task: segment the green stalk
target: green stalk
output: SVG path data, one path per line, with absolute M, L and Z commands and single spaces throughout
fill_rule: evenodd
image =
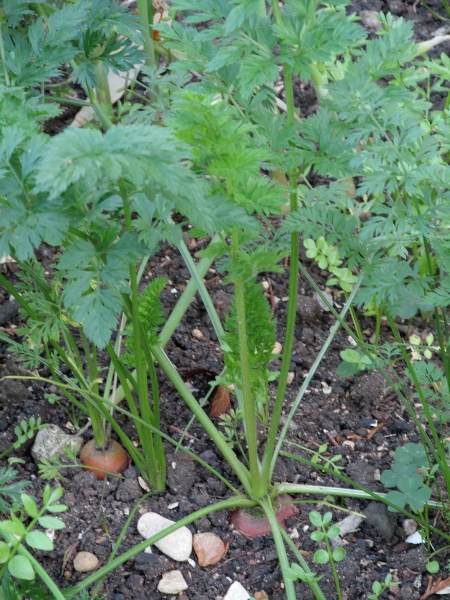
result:
M 161 347 L 164 348 L 182 319 L 191 304 L 192 301 L 197 291 L 196 281 L 192 278 L 188 283 L 177 303 L 163 327 L 159 336 Z M 195 267 L 195 271 L 197 274 L 197 279 L 202 280 L 211 266 L 213 259 L 203 257 Z M 117 388 L 115 395 L 115 403 L 120 403 L 124 397 L 124 391 L 121 386 Z M 134 377 L 136 375 L 135 371 L 132 372 Z M 212 243 L 215 241 L 216 237 L 212 239 Z
M 270 526 L 273 539 L 275 544 L 286 592 L 287 600 L 296 600 L 296 596 L 294 582 L 288 578 L 289 564 L 288 557 L 281 533 L 281 527 L 276 518 L 275 512 L 270 499 L 265 499 L 261 501 L 261 506 L 266 516 Z
M 341 488 L 326 486 L 321 486 L 297 484 L 276 484 L 272 490 L 272 496 L 299 494 L 302 495 L 309 494 L 325 496 L 335 496 L 345 498 L 352 498 L 364 500 L 376 500 L 398 509 L 399 512 L 417 520 L 417 516 L 401 509 L 392 503 L 385 501 L 387 493 L 373 492 L 367 490 L 355 482 L 340 476 L 358 489 L 346 488 Z M 444 509 L 442 503 L 428 500 L 427 505 L 438 510 Z M 444 534 L 445 539 L 450 539 L 450 535 Z M 329 472 L 324 468 L 324 472 Z M 329 474 L 335 475 L 334 472 Z M 293 456 L 291 458 L 299 458 Z M 423 523 L 419 520 L 422 525 Z
M 100 104 L 107 108 L 107 110 L 111 115 L 113 107 L 110 92 L 109 84 L 107 74 L 105 71 L 102 61 L 99 60 L 94 62 L 94 71 L 97 77 L 98 82 L 98 86 L 96 90 L 96 96 Z
M 89 576 L 72 588 L 67 588 L 64 595 L 66 600 L 72 599 L 83 590 L 87 588 L 109 573 L 116 570 L 117 568 L 167 535 L 177 530 L 181 527 L 190 524 L 196 520 L 215 512 L 222 510 L 226 510 L 238 507 L 243 508 L 251 508 L 255 506 L 255 502 L 241 496 L 237 496 L 205 507 L 185 517 L 157 534 L 135 546 Z
M 106 433 L 106 428 L 105 423 L 100 413 L 89 403 L 87 405 L 87 409 L 91 422 L 95 443 L 96 449 L 105 449 L 108 443 L 108 437 Z M 84 350 L 85 358 L 87 366 L 89 379 L 89 390 L 98 395 L 98 367 L 95 354 L 91 350 L 90 345 L 82 329 L 80 329 L 80 334 Z M 94 352 L 94 347 L 91 348 Z
M 198 402 L 189 390 L 176 369 L 160 346 L 151 345 L 150 350 L 171 382 L 205 430 L 239 480 L 242 484 L 247 494 L 251 497 L 253 490 L 249 477 L 249 473 L 245 466 L 239 460 L 222 435 L 209 418 Z
M 307 573 L 311 574 L 309 567 L 304 558 L 297 548 L 292 540 L 287 533 L 287 532 L 282 529 L 280 531 L 283 538 L 286 544 L 290 549 L 294 555 L 299 564 L 303 569 Z M 317 600 L 327 600 L 320 587 L 317 582 L 308 582 L 308 586 L 309 585 L 316 599 Z
M 131 309 L 134 345 L 133 350 L 136 367 L 136 380 L 137 384 L 136 391 L 138 396 L 141 416 L 145 422 L 152 423 L 153 416 L 149 404 L 149 394 L 147 377 L 148 373 L 147 359 L 143 347 L 142 331 L 139 314 L 139 294 L 136 270 L 134 266 L 130 264 L 130 279 Z M 156 460 L 153 433 L 149 432 L 140 439 L 142 446 L 144 455 L 149 465 L 147 476 L 151 479 L 152 488 L 156 491 L 163 491 L 165 488 L 165 480 L 161 485 L 161 479 L 158 473 L 158 464 Z M 132 223 L 131 210 L 128 198 L 126 192 L 122 189 L 122 196 L 124 211 L 125 224 L 127 231 L 132 231 Z
M 278 386 L 262 463 L 262 477 L 264 482 L 270 483 L 273 470 L 272 460 L 287 387 L 287 381 L 292 353 L 294 339 L 299 276 L 297 266 L 299 258 L 299 247 L 298 232 L 292 232 L 290 242 L 290 258 L 289 291 L 286 327 L 282 361 Z M 292 76 L 285 65 L 284 80 L 287 111 L 287 119 L 288 125 L 292 125 L 295 121 L 294 100 Z M 293 171 L 289 174 L 290 184 L 290 210 L 294 213 L 297 209 L 297 184 L 296 175 Z M 272 4 L 277 25 L 282 23 L 281 12 L 277 0 L 273 0 Z
M 271 455 L 268 455 L 267 460 L 271 462 L 268 472 L 269 482 L 272 476 L 280 450 L 288 431 L 288 429 L 294 417 L 298 407 L 314 375 L 336 334 L 341 326 L 341 322 L 344 318 L 357 292 L 362 281 L 361 276 L 354 286 L 340 314 L 340 320 L 337 320 L 332 327 L 328 337 L 318 354 L 311 368 L 300 389 L 289 413 L 279 437 L 278 441 Z
M 95 94 L 93 90 L 89 90 L 89 96 L 90 102 L 93 108 L 96 115 L 104 129 L 107 130 L 113 127 L 113 124 L 109 116 L 105 110 L 103 106 L 97 99 Z
M 151 0 L 137 0 L 137 9 L 143 31 L 144 39 L 144 49 L 147 55 L 146 65 L 151 66 L 156 65 L 156 61 L 154 45 L 153 34 L 151 27 L 153 24 L 153 5 Z
M 147 422 L 152 424 L 155 429 L 153 443 L 154 459 L 154 463 L 149 464 L 148 469 L 154 472 L 152 480 L 155 491 L 164 491 L 166 483 L 166 461 L 162 438 L 159 432 L 161 428 L 160 417 L 160 405 L 159 388 L 153 356 L 152 356 L 146 339 L 142 331 L 142 345 L 149 371 L 152 390 L 153 410 L 151 410 L 147 401 L 144 412 L 141 410 L 142 415 Z
M 376 308 L 376 322 L 375 333 L 374 342 L 375 346 L 378 346 L 380 337 L 381 327 L 382 312 L 380 308 Z
M 25 300 L 22 297 L 17 291 L 0 272 L 0 282 L 21 306 L 27 314 L 31 319 L 38 320 L 38 316 Z
M 356 312 L 353 306 L 350 306 L 349 309 L 353 324 L 355 328 L 356 334 L 359 340 L 364 344 L 364 340 L 361 328 L 357 317 Z M 344 295 L 346 299 L 348 298 L 348 294 L 344 291 Z
M 339 578 L 336 568 L 335 562 L 332 554 L 332 550 L 330 544 L 328 536 L 327 535 L 326 528 L 323 524 L 321 528 L 324 536 L 325 543 L 332 571 L 336 589 L 338 597 L 338 600 L 342 600 L 342 594 L 340 585 Z
M 208 291 L 203 281 L 203 277 L 196 266 L 183 240 L 177 246 L 189 271 L 202 300 L 217 336 L 220 339 L 224 333 L 222 325 Z M 214 244 L 214 239 L 210 242 Z
M 256 429 L 256 417 L 255 400 L 252 396 L 250 381 L 250 368 L 248 356 L 249 350 L 248 346 L 247 333 L 244 288 L 244 282 L 238 279 L 235 283 L 235 290 L 238 330 L 238 334 L 241 374 L 242 380 L 242 397 L 243 419 L 248 450 L 250 473 L 250 477 L 253 493 L 255 498 L 262 498 L 267 492 L 267 488 L 268 482 L 264 481 L 261 476 L 260 466 L 258 456 L 258 443 Z M 232 236 L 232 255 L 234 260 L 237 257 L 239 248 L 238 232 L 234 228 Z

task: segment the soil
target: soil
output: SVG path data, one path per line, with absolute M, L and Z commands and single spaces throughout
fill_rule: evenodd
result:
M 328 456 L 343 455 L 339 463 L 347 477 L 376 491 L 385 491 L 379 482 L 379 473 L 390 467 L 396 447 L 420 440 L 404 408 L 377 371 L 341 380 L 335 373 L 341 350 L 348 346 L 347 334 L 338 333 L 308 390 L 290 429 L 290 440 L 314 450 L 327 442 Z M 274 543 L 269 535 L 249 540 L 231 528 L 229 512 L 217 512 L 189 526 L 193 533 L 211 531 L 230 544 L 228 553 L 217 565 L 205 568 L 188 563 L 174 563 L 156 549 L 136 556 L 108 576 L 99 592 L 109 600 L 143 600 L 160 596 L 156 589 L 163 572 L 176 568 L 181 571 L 189 587 L 179 598 L 183 600 L 221 600 L 236 579 L 252 594 L 263 591 L 272 600 L 285 599 Z M 128 468 L 122 477 L 97 481 L 94 474 L 75 469 L 64 471 L 64 503 L 70 508 L 62 515 L 67 527 L 56 533 L 54 552 L 35 554 L 61 588 L 77 583 L 86 576 L 73 571 L 74 552 L 92 551 L 104 565 L 135 503 L 144 493 L 135 468 Z M 403 516 L 388 512 L 383 505 L 350 499 L 337 502 L 343 511 L 333 510 L 334 520 L 342 520 L 351 510 L 367 515 L 357 531 L 344 537 L 346 557 L 337 567 L 345 600 L 365 600 L 375 580 L 382 581 L 389 572 L 402 584 L 386 593 L 385 598 L 418 599 L 426 591 L 425 548 L 404 543 Z M 168 490 L 144 501 L 122 541 L 119 554 L 143 541 L 135 526 L 141 513 L 151 511 L 176 521 L 194 511 L 227 496 L 227 488 L 185 454 L 175 454 L 168 445 Z M 221 372 L 222 354 L 201 302 L 197 297 L 166 348 L 170 358 L 201 399 L 206 394 L 211 375 Z M 73 427 L 60 405 L 50 405 L 43 395 L 52 390 L 37 383 L 3 379 L 0 384 L 0 454 L 14 442 L 13 427 L 20 421 L 33 415 L 73 433 Z M 320 308 L 308 284 L 301 280 L 297 327 L 291 366 L 293 380 L 286 397 L 286 414 L 313 360 L 327 337 L 335 318 Z M 311 509 L 328 510 L 321 505 L 305 504 L 297 514 L 287 520 L 288 532 L 313 570 L 324 577 L 320 583 L 327 600 L 336 598 L 331 569 L 312 563 L 318 545 L 309 538 L 312 529 L 307 516 Z M 396 0 L 364 0 L 353 2 L 352 10 L 388 10 L 413 22 L 417 40 L 429 39 L 443 24 L 417 2 Z M 165 313 L 169 314 L 187 282 L 189 274 L 175 248 L 165 247 L 150 262 L 145 277 L 166 276 L 170 280 L 162 295 Z M 192 415 L 166 379 L 161 375 L 162 430 L 177 441 Z M 275 481 L 337 486 L 339 481 L 291 459 L 281 458 L 275 472 Z M 188 448 L 236 484 L 231 473 L 198 423 L 189 428 Z M 288 277 L 287 273 L 263 278 L 270 283 L 269 292 L 277 322 L 279 341 L 283 341 Z M 44 485 L 30 454 L 32 440 L 14 454 L 25 461 L 17 466 L 22 478 L 33 481 L 28 491 L 40 499 Z M 222 317 L 227 312 L 232 290 L 222 285 L 220 274 L 211 268 L 205 282 Z M 16 303 L 11 303 L 7 291 L 0 286 L 0 327 L 13 331 L 20 323 Z M 0 376 L 24 374 L 23 368 L 13 362 L 5 344 L 0 344 Z M 313 92 L 307 87 L 297 85 L 297 101 L 305 115 L 317 109 Z M 325 290 L 327 276 L 302 256 L 315 281 Z M 297 598 L 314 600 L 309 586 L 297 582 Z M 367 340 L 374 332 L 374 323 L 360 315 Z M 207 242 L 186 240 L 194 256 Z M 41 247 L 39 256 L 44 263 L 51 260 L 52 248 Z M 441 2 L 430 0 L 428 6 L 445 17 Z M 15 264 L 4 269 L 11 282 L 15 281 Z M 420 332 L 428 325 L 416 321 L 410 325 Z M 335 290 L 332 297 L 337 307 L 343 302 Z M 132 426 L 123 420 L 122 427 L 133 436 Z M 67 550 L 74 550 L 65 563 Z M 192 334 L 198 328 L 203 337 Z M 390 339 L 386 329 L 384 339 Z

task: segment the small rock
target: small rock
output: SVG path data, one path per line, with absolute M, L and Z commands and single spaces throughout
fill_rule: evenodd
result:
M 99 560 L 95 555 L 90 552 L 82 551 L 77 554 L 74 559 L 73 564 L 74 570 L 80 573 L 83 573 L 95 570 L 99 564 Z
M 405 3 L 400 0 L 387 0 L 388 10 L 394 15 L 400 15 L 405 13 L 406 11 Z
M 373 501 L 364 511 L 367 521 L 367 523 L 374 527 L 379 534 L 385 539 L 389 541 L 393 538 L 395 530 L 395 518 L 392 513 L 389 513 L 385 505 Z
M 280 355 L 282 351 L 282 346 L 280 342 L 276 341 L 273 348 L 272 353 L 274 355 Z
M 235 581 L 230 587 L 227 592 L 223 600 L 248 600 L 251 596 L 239 582 Z
M 330 310 L 328 306 L 317 292 L 314 292 L 313 297 L 315 299 L 316 299 L 321 309 L 326 312 L 329 312 Z M 323 291 L 322 292 L 322 293 L 325 298 L 330 305 L 333 306 L 333 298 L 331 294 L 327 292 Z
M 404 530 L 408 537 L 409 536 L 413 534 L 417 531 L 418 524 L 412 519 L 405 519 L 402 525 Z
M 349 533 L 357 531 L 363 519 L 360 515 L 354 514 L 350 514 L 342 520 L 337 523 L 340 529 L 340 536 L 344 536 Z
M 83 438 L 79 436 L 75 436 L 67 434 L 56 425 L 49 425 L 49 426 L 38 431 L 31 453 L 36 462 L 43 459 L 50 460 L 52 457 L 61 455 L 65 447 L 70 445 L 73 452 L 77 452 L 81 447 L 83 443 Z
M 381 24 L 377 17 L 377 11 L 371 10 L 364 10 L 360 12 L 361 22 L 364 27 L 368 29 L 377 30 L 381 28 Z
M 299 296 L 297 304 L 297 314 L 300 321 L 305 324 L 310 324 L 315 322 L 320 316 L 322 311 L 318 301 L 314 298 L 306 296 Z
M 193 536 L 193 546 L 200 566 L 204 567 L 215 564 L 221 560 L 226 552 L 226 549 L 224 544 L 220 537 L 213 533 L 207 532 L 205 533 L 198 533 Z
M 162 578 L 158 584 L 157 588 L 159 592 L 166 594 L 175 595 L 188 589 L 188 586 L 182 574 L 179 570 L 172 570 L 174 571 L 164 572 Z
M 203 334 L 200 329 L 196 328 L 192 331 L 193 338 L 194 337 L 198 339 L 202 339 L 204 337 Z
M 155 546 L 162 552 L 174 560 L 179 561 L 186 561 L 189 557 L 192 551 L 192 534 L 190 530 L 184 526 L 155 543 Z M 169 527 L 175 523 L 173 520 L 167 519 L 156 513 L 152 512 L 148 512 L 141 516 L 136 527 L 140 533 L 146 540 L 158 533 Z

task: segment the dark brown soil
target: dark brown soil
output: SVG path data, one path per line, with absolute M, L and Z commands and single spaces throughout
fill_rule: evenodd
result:
M 396 447 L 419 438 L 404 409 L 377 372 L 342 380 L 334 373 L 340 361 L 339 351 L 348 346 L 347 335 L 339 333 L 314 378 L 290 431 L 290 439 L 313 450 L 323 443 L 329 443 L 329 456 L 341 454 L 345 475 L 375 491 L 383 491 L 378 473 L 390 467 Z M 285 599 L 275 548 L 269 535 L 249 541 L 231 528 L 227 511 L 213 514 L 190 526 L 193 532 L 212 531 L 231 544 L 227 556 L 215 566 L 203 569 L 188 563 L 174 563 L 155 549 L 152 554 L 142 553 L 109 575 L 100 592 L 109 600 L 143 600 L 160 597 L 156 589 L 162 573 L 175 567 L 181 570 L 189 588 L 180 598 L 184 600 L 210 600 L 223 598 L 232 582 L 238 579 L 251 594 L 263 590 L 271 600 Z M 62 588 L 76 583 L 86 576 L 73 571 L 71 559 L 64 565 L 64 556 L 69 548 L 93 552 L 104 565 L 133 505 L 143 494 L 135 468 L 129 468 L 122 479 L 97 480 L 93 474 L 74 469 L 65 470 L 63 502 L 70 508 L 63 516 L 67 528 L 57 532 L 53 553 L 37 553 L 46 570 Z M 367 517 L 358 530 L 345 537 L 346 559 L 337 567 L 346 600 L 365 600 L 375 580 L 382 581 L 389 572 L 403 584 L 386 594 L 386 598 L 418 599 L 425 589 L 425 550 L 421 547 L 402 544 L 406 536 L 402 527 L 403 517 L 388 512 L 383 505 L 352 500 L 336 501 L 346 511 L 366 512 Z M 136 528 L 138 514 L 152 510 L 175 521 L 227 495 L 226 487 L 185 455 L 175 455 L 168 445 L 168 489 L 144 502 L 124 537 L 119 554 L 143 541 Z M 211 373 L 219 373 L 222 367 L 221 351 L 201 302 L 197 297 L 167 347 L 170 358 L 193 387 L 200 399 L 207 392 Z M 13 427 L 23 418 L 40 415 L 44 422 L 58 424 L 67 431 L 68 418 L 64 411 L 48 404 L 44 397 L 48 389 L 34 382 L 3 380 L 0 384 L 0 453 L 14 441 Z M 316 355 L 327 337 L 334 319 L 313 302 L 311 288 L 301 280 L 298 318 L 291 369 L 295 377 L 286 397 L 286 413 Z M 353 3 L 354 10 L 390 10 L 395 14 L 414 21 L 417 39 L 427 39 L 445 23 L 438 21 L 417 2 L 396 0 L 361 0 Z M 149 263 L 147 276 L 166 276 L 170 281 L 163 293 L 164 310 L 169 314 L 187 281 L 188 272 L 176 250 L 165 248 Z M 320 583 L 327 600 L 337 598 L 330 570 L 314 564 L 312 558 L 318 546 L 309 539 L 308 512 L 314 508 L 323 512 L 327 508 L 307 504 L 287 522 L 290 535 L 314 571 L 325 575 Z M 176 392 L 161 375 L 163 431 L 177 441 L 192 415 Z M 340 485 L 337 480 L 289 459 L 281 458 L 277 468 L 274 480 L 309 484 Z M 188 447 L 236 484 L 231 472 L 199 425 L 195 422 L 189 431 Z M 279 340 L 283 341 L 288 277 L 288 272 L 269 278 L 277 321 Z M 33 480 L 29 492 L 40 498 L 45 483 L 37 476 L 37 468 L 30 455 L 31 442 L 15 454 L 25 461 L 17 466 L 23 478 Z M 220 275 L 211 269 L 206 278 L 206 284 L 219 311 L 224 315 L 231 298 L 231 290 L 221 285 Z M 20 323 L 6 291 L 0 287 L 0 327 L 10 329 Z M 23 374 L 23 369 L 13 363 L 5 344 L 0 344 L 0 376 Z M 316 109 L 313 91 L 299 87 L 297 99 L 305 115 Z M 307 585 L 297 583 L 297 598 L 312 600 L 314 596 Z M 327 277 L 308 262 L 308 269 L 323 290 Z M 373 333 L 374 324 L 361 316 L 364 333 L 368 340 Z M 428 5 L 441 14 L 445 14 L 439 1 L 430 0 Z M 343 519 L 348 513 L 334 510 L 334 520 Z M 42 260 L 47 260 L 52 250 L 42 248 Z M 11 281 L 15 280 L 14 265 L 6 272 Z M 204 336 L 200 339 L 191 333 L 198 328 Z M 128 433 L 133 431 L 130 423 L 122 422 Z M 342 299 L 334 292 L 334 301 L 339 305 Z M 420 331 L 426 325 L 413 323 Z M 202 246 L 194 247 L 191 242 L 193 254 Z M 375 421 L 381 425 L 375 432 Z M 176 501 L 177 508 L 168 509 Z

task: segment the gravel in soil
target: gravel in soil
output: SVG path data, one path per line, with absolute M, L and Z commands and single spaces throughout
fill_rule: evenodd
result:
M 349 344 L 342 332 L 336 338 L 313 380 L 290 428 L 290 439 L 313 450 L 323 443 L 329 443 L 328 456 L 343 455 L 340 464 L 349 478 L 376 491 L 383 491 L 378 474 L 390 467 L 395 447 L 419 439 L 403 408 L 380 374 L 375 372 L 342 380 L 334 373 L 340 361 L 339 352 Z M 249 540 L 231 528 L 228 512 L 222 511 L 203 518 L 189 527 L 193 533 L 210 532 L 218 535 L 229 548 L 225 557 L 214 566 L 200 568 L 196 563 L 172 561 L 156 549 L 139 554 L 111 573 L 104 582 L 101 593 L 111 600 L 142 600 L 159 596 L 157 586 L 164 572 L 180 569 L 188 588 L 179 598 L 201 600 L 222 599 L 233 581 L 239 581 L 252 594 L 264 591 L 271 600 L 285 599 L 275 548 L 269 535 Z M 56 533 L 53 553 L 35 553 L 46 570 L 62 588 L 80 581 L 87 575 L 74 571 L 73 559 L 79 551 L 91 552 L 104 565 L 134 505 L 144 494 L 135 468 L 128 468 L 122 477 L 97 481 L 93 474 L 73 469 L 64 470 L 64 503 L 70 508 L 63 516 L 67 528 Z M 347 557 L 337 566 L 344 597 L 348 600 L 365 599 L 375 580 L 382 581 L 389 572 L 403 584 L 390 592 L 390 598 L 416 599 L 424 592 L 426 555 L 423 546 L 415 547 L 404 543 L 403 517 L 389 512 L 383 505 L 348 499 L 340 503 L 344 511 L 357 511 L 366 517 L 357 531 L 343 537 Z M 139 516 L 150 510 L 175 521 L 227 495 L 227 488 L 188 457 L 168 447 L 168 490 L 144 500 L 124 538 L 118 553 L 124 552 L 143 540 L 135 528 Z M 221 352 L 216 338 L 209 328 L 207 315 L 199 299 L 195 299 L 183 322 L 177 329 L 167 348 L 170 357 L 201 398 L 206 393 L 211 374 L 220 372 L 222 365 Z M 67 432 L 68 415 L 43 397 L 50 389 L 37 383 L 2 379 L 0 386 L 0 454 L 14 442 L 13 427 L 22 419 L 40 415 L 44 423 L 55 423 Z M 334 319 L 319 307 L 309 286 L 301 282 L 298 321 L 291 367 L 293 380 L 286 397 L 287 410 L 330 329 Z M 395 0 L 362 0 L 353 2 L 352 10 L 361 16 L 370 32 L 370 11 L 387 10 L 414 22 L 416 40 L 430 39 L 443 24 L 418 2 Z M 328 600 L 336 597 L 331 569 L 313 563 L 312 557 L 318 546 L 308 538 L 312 530 L 307 516 L 310 509 L 327 510 L 322 506 L 300 505 L 300 512 L 287 520 L 288 532 L 315 572 L 323 575 L 321 586 Z M 171 279 L 162 296 L 167 315 L 186 284 L 188 273 L 175 249 L 165 248 L 150 263 L 148 276 L 165 276 Z M 165 379 L 161 378 L 163 431 L 177 440 L 192 415 Z M 338 485 L 338 481 L 288 458 L 281 458 L 275 472 L 274 480 L 309 484 Z M 194 422 L 187 443 L 190 449 L 235 483 L 231 473 L 200 426 Z M 28 491 L 40 499 L 45 483 L 37 475 L 37 468 L 30 455 L 31 441 L 14 453 L 25 461 L 17 466 L 21 477 L 33 481 Z M 288 281 L 287 275 L 276 275 L 270 280 L 279 332 L 282 341 Z M 206 276 L 206 284 L 221 315 L 225 314 L 231 299 L 231 289 L 223 288 L 216 272 L 212 271 Z M 17 308 L 0 286 L 0 325 L 12 333 L 18 324 Z M 297 82 L 297 103 L 306 115 L 317 109 L 313 90 Z M 5 344 L 0 344 L 0 376 L 22 375 L 26 372 L 12 361 Z M 315 598 L 307 585 L 297 584 L 297 597 L 307 600 Z M 310 271 L 323 290 L 327 276 L 309 264 Z M 372 322 L 361 320 L 368 340 L 373 332 Z M 442 3 L 431 0 L 427 3 L 434 10 L 443 14 Z M 45 262 L 52 250 L 43 247 L 40 258 Z M 14 281 L 14 265 L 8 265 L 7 276 Z M 123 428 L 133 436 L 132 426 L 123 420 Z M 348 513 L 335 511 L 335 521 Z M 70 548 L 71 552 L 67 562 L 63 559 Z M 204 335 L 191 334 L 195 328 Z M 438 46 L 437 54 L 446 49 Z

